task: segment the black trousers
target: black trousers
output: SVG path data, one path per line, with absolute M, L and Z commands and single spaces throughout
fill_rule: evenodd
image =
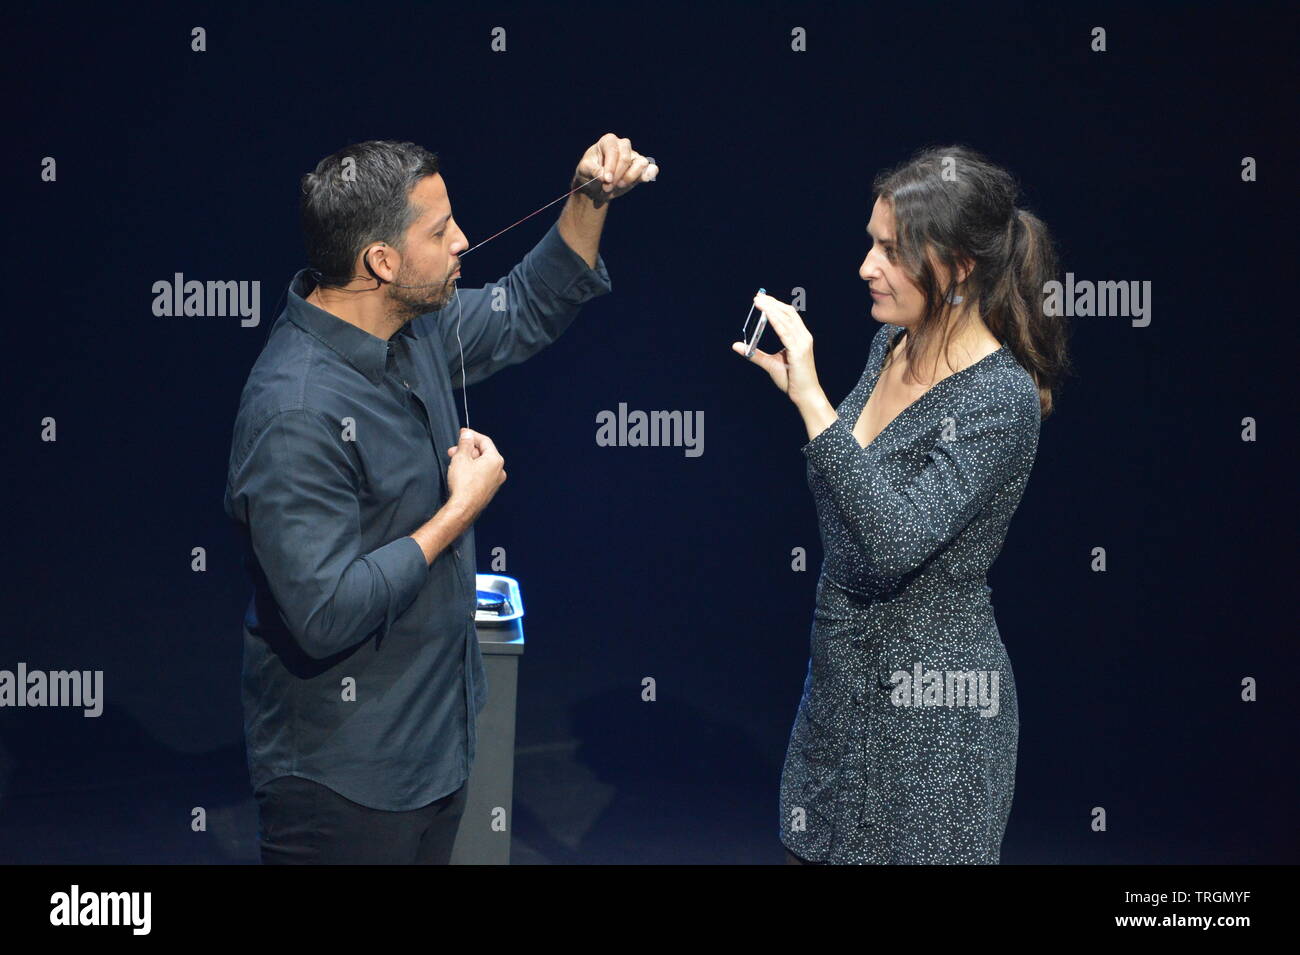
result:
M 423 807 L 407 811 L 383 811 L 359 805 L 317 782 L 294 776 L 281 776 L 255 790 L 259 814 L 259 835 L 262 864 L 448 864 L 466 800 L 466 786 Z

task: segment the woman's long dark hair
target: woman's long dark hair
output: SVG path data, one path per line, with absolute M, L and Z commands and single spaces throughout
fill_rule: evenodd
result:
M 895 220 L 895 242 L 903 269 L 926 297 L 926 310 L 915 330 L 908 333 L 904 350 L 910 369 L 933 335 L 944 334 L 946 349 L 952 306 L 946 299 L 954 292 L 978 303 L 980 315 L 993 335 L 1005 344 L 1038 385 L 1042 418 L 1053 412 L 1053 395 L 1070 369 L 1067 348 L 1068 330 L 1063 316 L 1047 315 L 1044 308 L 1045 283 L 1057 279 L 1058 264 L 1054 244 L 1044 221 L 1017 205 L 1019 189 L 1013 177 L 971 148 L 955 145 L 922 149 L 905 163 L 879 174 L 873 182 L 874 195 L 891 205 Z M 940 289 L 931 256 L 953 276 L 947 287 Z M 959 265 L 972 262 L 971 272 L 958 290 Z

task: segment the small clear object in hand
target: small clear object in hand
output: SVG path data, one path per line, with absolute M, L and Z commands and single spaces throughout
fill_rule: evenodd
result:
M 745 358 L 751 358 L 767 325 L 767 316 L 760 313 L 760 318 L 756 325 L 752 338 L 747 338 L 749 322 L 757 305 L 752 305 L 742 328 L 742 340 L 746 346 Z M 757 294 L 765 294 L 765 288 L 760 288 Z

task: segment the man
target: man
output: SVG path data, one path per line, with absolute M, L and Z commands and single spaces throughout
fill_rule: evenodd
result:
M 488 436 L 458 427 L 453 387 L 469 384 L 528 358 L 559 337 L 584 303 L 612 288 L 597 247 L 610 201 L 658 173 L 626 140 L 607 133 L 579 160 L 573 185 L 601 177 L 569 198 L 558 221 L 510 274 L 486 288 L 454 292 L 467 239 L 455 221 L 436 156 L 411 143 L 373 141 L 350 146 L 323 160 L 302 180 L 302 220 L 310 268 L 299 272 L 243 391 L 232 440 L 225 508 L 240 530 L 255 591 L 244 618 L 242 696 L 250 778 L 259 805 L 261 852 L 264 863 L 447 863 L 460 820 L 486 689 L 474 624 L 476 600 L 473 524 L 507 477 L 502 456 Z

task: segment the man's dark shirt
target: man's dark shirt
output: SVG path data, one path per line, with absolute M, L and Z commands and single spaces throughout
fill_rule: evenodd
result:
M 415 809 L 456 790 L 467 778 L 475 752 L 477 716 L 486 702 L 486 684 L 473 621 L 476 607 L 474 535 L 472 527 L 428 563 L 412 534 L 448 500 L 446 449 L 457 443 L 460 424 L 452 388 L 461 386 L 455 298 L 440 312 L 421 315 L 386 341 L 304 301 L 314 286 L 305 269 L 290 283 L 285 311 L 278 317 L 244 387 L 234 430 L 224 508 L 239 527 L 254 591 L 244 619 L 242 699 L 250 778 L 254 789 L 280 775 L 297 775 L 323 784 L 356 803 L 382 810 Z M 572 323 L 582 303 L 612 290 L 603 259 L 591 270 L 553 227 L 519 265 L 493 286 L 459 292 L 465 375 L 471 385 L 544 349 Z

